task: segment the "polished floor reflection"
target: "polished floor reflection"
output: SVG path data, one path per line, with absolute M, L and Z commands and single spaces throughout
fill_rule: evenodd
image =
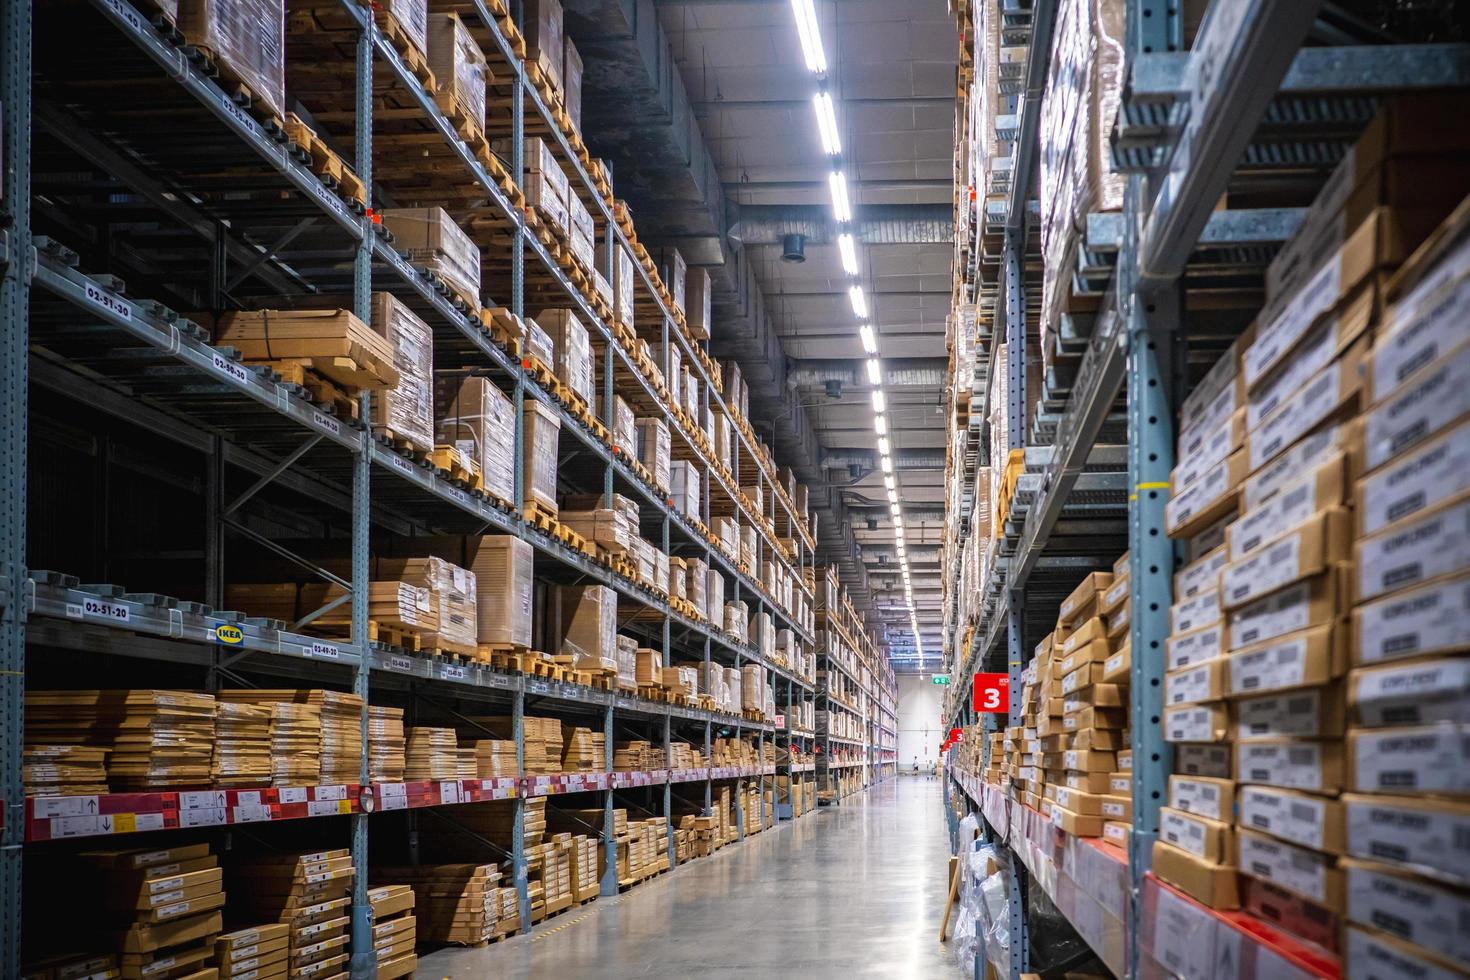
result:
M 424 978 L 645 978 L 701 977 L 707 980 L 779 977 L 908 980 L 958 980 L 962 976 L 936 938 L 946 892 L 947 851 L 939 782 L 905 777 L 878 785 L 831 808 L 824 808 L 686 866 L 613 899 L 605 898 L 543 924 L 531 933 L 487 948 L 443 950 L 421 958 L 417 975 Z

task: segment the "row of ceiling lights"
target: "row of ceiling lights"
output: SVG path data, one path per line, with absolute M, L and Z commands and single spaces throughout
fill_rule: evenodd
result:
M 912 634 L 919 656 L 923 655 L 906 549 L 902 516 L 888 430 L 886 397 L 881 384 L 881 367 L 875 330 L 862 286 L 858 280 L 860 269 L 854 238 L 851 231 L 852 209 L 841 158 L 841 144 L 832 96 L 827 90 L 827 62 L 813 0 L 790 0 L 807 69 L 815 76 L 818 86 L 813 102 L 820 142 L 833 167 L 828 179 L 834 219 L 842 228 L 836 239 L 844 272 L 854 280 L 848 289 L 851 306 L 859 322 L 859 331 L 866 358 L 866 374 L 870 387 L 880 464 L 895 531 L 895 550 L 901 569 Z

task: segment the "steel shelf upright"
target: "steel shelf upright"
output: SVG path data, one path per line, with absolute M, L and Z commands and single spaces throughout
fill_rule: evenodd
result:
M 25 828 L 22 771 L 22 731 L 25 671 L 26 500 L 28 413 L 28 322 L 31 220 L 31 166 L 32 4 L 29 0 L 0 0 L 0 111 L 3 115 L 0 157 L 0 234 L 8 242 L 0 251 L 0 433 L 0 499 L 0 650 L 0 802 L 4 824 L 0 831 L 0 972 L 7 976 L 19 976 L 21 948 L 21 861 Z

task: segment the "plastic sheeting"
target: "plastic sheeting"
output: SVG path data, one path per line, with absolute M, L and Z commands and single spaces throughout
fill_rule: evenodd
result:
M 192 45 L 208 49 L 216 62 L 248 87 L 255 102 L 267 106 L 278 119 L 283 119 L 285 112 L 284 74 L 284 27 L 285 13 L 283 0 L 183 0 L 178 7 L 178 27 Z
M 372 400 L 372 421 L 376 430 L 384 430 L 426 452 L 434 448 L 435 442 L 433 394 L 433 340 L 431 328 L 410 309 L 389 293 L 374 293 L 372 299 L 372 327 L 393 345 L 399 382 Z

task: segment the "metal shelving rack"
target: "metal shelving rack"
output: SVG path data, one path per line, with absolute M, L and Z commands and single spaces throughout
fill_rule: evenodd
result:
M 1325 176 L 1371 116 L 1377 96 L 1391 91 L 1470 86 L 1470 44 L 1303 47 L 1319 5 L 1288 0 L 1215 0 L 1191 50 L 1185 52 L 1180 0 L 1127 0 L 1127 87 L 1113 135 L 1113 165 L 1129 175 L 1123 214 L 1089 216 L 1074 283 L 1105 296 L 1091 323 L 1064 318 L 1060 335 L 1080 354 L 1071 383 L 1058 393 L 1046 378 L 1036 426 L 1025 432 L 1027 296 L 1023 277 L 1035 207 L 1029 186 L 1039 144 L 1038 115 L 1057 4 L 1052 0 L 973 0 L 998 5 L 1005 44 L 1028 44 L 1028 56 L 999 125 L 1016 146 L 1005 203 L 989 202 L 968 249 L 964 283 L 982 305 L 988 302 L 980 267 L 988 224 L 1003 234 L 991 337 L 1006 337 L 1011 446 L 1027 445 L 1025 467 L 973 641 L 948 652 L 956 682 L 946 714 L 955 728 L 975 723 L 969 692 L 976 670 L 1006 670 L 1015 691 L 1033 646 L 1050 628 L 1048 617 L 1076 580 L 1129 548 L 1131 591 L 1133 813 L 1128 860 L 1127 975 L 1140 963 L 1137 924 L 1173 754 L 1161 734 L 1163 656 L 1176 555 L 1163 524 L 1175 449 L 1174 424 L 1193 356 L 1211 363 L 1221 352 L 1192 337 L 1184 306 L 1193 282 L 1233 271 L 1256 276 L 1301 220 L 1303 209 L 1215 210 L 1231 181 L 1244 170 L 1290 166 Z M 1026 867 L 1013 860 L 1010 920 L 1011 978 L 1027 971 Z M 952 771 L 947 793 L 963 794 L 975 810 L 985 810 L 984 791 L 967 775 Z M 987 401 L 991 351 L 977 348 L 974 384 L 973 402 Z M 1105 442 L 1120 430 L 1116 401 L 1126 391 L 1126 456 Z M 1002 844 L 1007 818 L 996 812 L 986 835 Z M 972 500 L 976 458 L 964 468 L 965 500 Z M 1126 506 L 1126 539 L 1113 515 Z M 983 952 L 976 956 L 975 977 L 986 976 Z M 1015 699 L 1009 725 L 1020 724 Z M 1109 520 L 1094 526 L 1099 506 Z M 1048 445 L 1029 446 L 1038 433 Z
M 639 477 L 630 462 L 530 377 L 523 362 L 496 343 L 477 317 L 398 253 L 370 211 L 333 192 L 284 141 L 211 77 L 211 65 L 166 23 L 125 0 L 89 0 L 92 31 L 111 32 L 108 57 L 161 91 L 199 137 L 197 152 L 236 159 L 287 207 L 195 199 L 176 192 L 191 175 L 151 166 L 72 116 L 62 101 L 34 95 L 33 27 L 38 17 L 30 0 L 0 0 L 0 112 L 3 116 L 3 198 L 0 202 L 0 331 L 6 347 L 0 410 L 6 436 L 6 507 L 0 519 L 0 707 L 5 717 L 4 823 L 0 846 L 0 973 L 19 973 L 21 855 L 29 835 L 123 833 L 128 827 L 109 815 L 38 812 L 22 795 L 22 711 L 27 643 L 180 664 L 226 677 L 243 660 L 275 677 L 373 690 L 494 702 L 512 712 L 519 759 L 524 762 L 524 717 L 533 702 L 589 719 L 606 735 L 606 772 L 410 788 L 369 786 L 365 737 L 360 787 L 341 787 L 340 798 L 271 799 L 249 812 L 239 800 L 202 801 L 196 818 L 208 826 L 349 812 L 357 886 L 353 903 L 353 977 L 371 976 L 374 968 L 366 892 L 368 831 L 375 811 L 515 798 L 514 869 L 523 926 L 531 924 L 523 830 L 525 797 L 573 792 L 600 794 L 609 869 L 616 864 L 611 822 L 617 792 L 661 794 L 661 813 L 673 814 L 674 786 L 692 785 L 707 809 L 715 781 L 754 779 L 761 800 L 775 766 L 612 773 L 614 734 L 631 721 L 664 740 L 700 741 L 707 759 L 717 731 L 781 740 L 773 725 L 490 668 L 421 657 L 358 640 L 326 642 L 221 609 L 226 531 L 266 544 L 230 515 L 251 496 L 281 490 L 309 500 L 350 536 L 352 637 L 367 637 L 368 560 L 374 528 L 496 532 L 522 537 L 535 548 L 538 572 L 606 586 L 653 619 L 630 625 L 671 664 L 675 657 L 766 665 L 789 707 L 816 697 L 813 682 L 712 625 L 685 615 L 656 594 L 537 529 L 516 513 L 395 452 L 362 427 L 315 406 L 274 375 L 243 365 L 165 303 L 134 294 L 105 270 L 87 272 L 65 243 L 34 236 L 31 223 L 32 119 L 66 150 L 113 176 L 125 192 L 175 227 L 208 243 L 214 297 L 256 276 L 267 291 L 306 283 L 282 261 L 297 256 L 322 293 L 350 294 L 353 312 L 367 321 L 373 289 L 391 291 L 432 325 L 436 338 L 512 392 L 516 409 L 515 449 L 521 458 L 526 400 L 551 408 L 574 455 L 589 458 L 602 493 L 631 495 L 664 550 L 696 555 L 726 576 L 731 595 L 811 647 L 814 630 L 790 616 L 752 576 L 713 546 L 705 530 Z M 89 403 L 93 410 L 151 431 L 163 444 L 199 452 L 210 459 L 207 605 L 87 583 L 26 567 L 27 405 L 32 385 Z M 374 205 L 374 85 L 389 85 L 417 108 L 440 153 L 459 164 L 509 238 L 506 308 L 524 313 L 531 274 L 588 323 L 601 355 L 601 418 L 612 418 L 614 372 L 633 381 L 639 401 L 658 406 L 662 395 L 558 264 L 503 185 L 462 139 L 362 5 L 340 0 L 356 28 L 349 112 L 339 134 Z M 790 568 L 811 609 L 815 540 L 749 430 L 711 382 L 706 352 L 681 331 L 648 270 L 639 266 L 639 308 L 656 310 L 662 367 L 676 348 L 700 378 L 704 404 L 731 418 L 734 449 L 729 478 L 674 420 L 675 455 L 701 465 L 705 515 L 716 493 L 758 530 L 758 556 L 786 550 L 777 537 L 796 542 Z M 510 87 L 511 181 L 520 184 L 528 128 L 548 139 L 608 241 L 630 246 L 617 216 L 526 70 L 491 3 L 471 0 L 465 20 Z M 754 485 L 773 526 L 752 519 L 738 492 Z M 256 481 L 232 503 L 225 496 L 227 467 Z M 227 623 L 241 631 L 237 648 L 221 651 L 214 630 Z M 785 746 L 814 747 L 817 734 L 786 730 Z M 56 349 L 55 360 L 27 356 L 33 340 Z M 744 835 L 744 794 L 736 792 L 737 824 Z M 608 870 L 603 894 L 617 892 L 616 872 Z M 148 399 L 127 394 L 147 380 Z M 109 383 L 98 383 L 71 367 L 82 366 Z M 135 358 L 106 357 L 114 349 L 135 351 Z

